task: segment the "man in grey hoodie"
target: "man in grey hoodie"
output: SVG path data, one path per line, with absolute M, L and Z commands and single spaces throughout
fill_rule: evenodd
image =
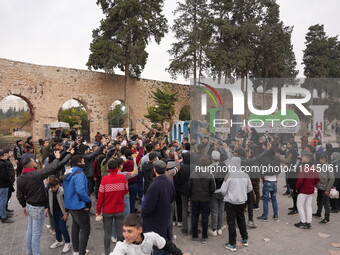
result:
M 247 195 L 253 189 L 250 178 L 246 173 L 241 170 L 241 159 L 238 157 L 233 157 L 230 161 L 230 170 L 226 177 L 226 178 L 221 187 L 221 191 L 224 196 L 224 200 L 227 206 L 227 220 L 229 236 L 229 242 L 225 244 L 225 248 L 231 251 L 236 251 L 236 225 L 235 221 L 237 220 L 238 225 L 242 239 L 242 244 L 247 247 L 248 245 L 248 236 L 244 212 L 246 207 Z

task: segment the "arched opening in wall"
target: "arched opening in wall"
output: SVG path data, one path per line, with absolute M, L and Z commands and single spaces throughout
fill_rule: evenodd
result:
M 54 131 L 56 136 L 62 136 L 63 139 L 69 135 L 73 140 L 77 136 L 81 136 L 90 142 L 90 123 L 88 113 L 88 111 L 83 103 L 76 99 L 70 99 L 65 102 L 60 109 L 58 115 L 58 120 L 60 124 L 60 127 L 56 127 Z M 65 125 L 60 122 L 68 123 L 69 125 Z
M 181 110 L 179 114 L 179 120 L 182 121 L 190 121 L 191 119 L 190 110 L 190 106 L 188 105 L 186 106 L 184 106 Z
M 0 101 L 0 140 L 3 142 L 12 142 L 20 138 L 24 139 L 32 135 L 32 121 L 34 118 L 34 111 L 33 106 L 30 101 L 26 98 L 21 96 L 15 95 L 11 95 L 6 97 Z
M 108 115 L 108 118 L 109 132 L 111 136 L 115 137 L 118 132 L 123 129 L 124 125 L 124 121 L 126 110 L 125 105 L 122 101 L 118 100 L 115 100 L 110 107 Z

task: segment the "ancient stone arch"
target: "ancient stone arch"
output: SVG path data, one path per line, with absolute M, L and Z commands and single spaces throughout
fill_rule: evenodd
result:
M 89 118 L 91 121 L 90 129 L 91 137 L 93 139 L 97 131 L 104 133 L 108 133 L 108 111 L 113 101 L 118 100 L 124 102 L 124 76 L 108 74 L 83 70 L 48 66 L 43 66 L 20 62 L 4 59 L 0 59 L 0 100 L 10 95 L 15 95 L 20 97 L 26 101 L 32 113 L 32 134 L 35 141 L 44 136 L 44 124 L 46 124 L 58 121 L 58 112 L 63 103 L 72 98 L 77 100 L 82 103 L 87 110 Z M 161 88 L 166 84 L 172 91 L 179 91 L 179 101 L 176 106 L 176 116 L 178 117 L 179 112 L 183 105 L 189 101 L 189 86 L 158 81 L 141 79 L 130 79 L 129 88 L 129 104 L 130 114 L 130 118 L 134 128 L 139 132 L 145 129 L 140 120 L 144 118 L 146 107 L 153 104 L 151 91 L 157 88 Z

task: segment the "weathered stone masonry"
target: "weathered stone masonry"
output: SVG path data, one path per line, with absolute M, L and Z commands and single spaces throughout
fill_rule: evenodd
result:
M 82 103 L 86 109 L 90 120 L 91 120 L 90 127 L 91 138 L 93 139 L 97 131 L 104 133 L 108 133 L 108 122 L 107 117 L 110 106 L 116 100 L 124 101 L 124 76 L 108 74 L 83 70 L 37 65 L 9 60 L 0 58 L 0 100 L 10 95 L 18 96 L 26 101 L 30 108 L 32 113 L 32 119 L 31 124 L 33 137 L 35 141 L 44 136 L 44 124 L 46 124 L 58 121 L 58 113 L 63 103 L 70 99 L 75 99 Z M 146 107 L 154 104 L 153 103 L 151 91 L 167 85 L 174 91 L 178 91 L 179 101 L 176 105 L 176 119 L 182 107 L 189 105 L 189 86 L 158 81 L 141 79 L 130 79 L 128 90 L 129 92 L 129 101 L 130 117 L 133 126 L 138 132 L 145 129 L 140 120 L 145 119 Z

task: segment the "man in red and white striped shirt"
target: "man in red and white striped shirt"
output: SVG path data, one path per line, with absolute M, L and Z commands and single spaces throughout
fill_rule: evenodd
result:
M 112 223 L 114 217 L 116 225 L 117 233 L 117 237 L 119 241 L 123 240 L 122 229 L 124 217 L 123 213 L 124 211 L 124 195 L 128 193 L 128 186 L 126 178 L 124 175 L 118 174 L 118 170 L 122 170 L 123 166 L 123 159 L 119 158 L 116 158 L 108 162 L 108 170 L 110 174 L 102 178 L 99 190 L 98 197 L 96 212 L 96 216 L 102 214 L 103 218 L 104 234 L 104 243 L 105 255 L 109 255 L 110 251 L 110 240 L 112 232 Z

